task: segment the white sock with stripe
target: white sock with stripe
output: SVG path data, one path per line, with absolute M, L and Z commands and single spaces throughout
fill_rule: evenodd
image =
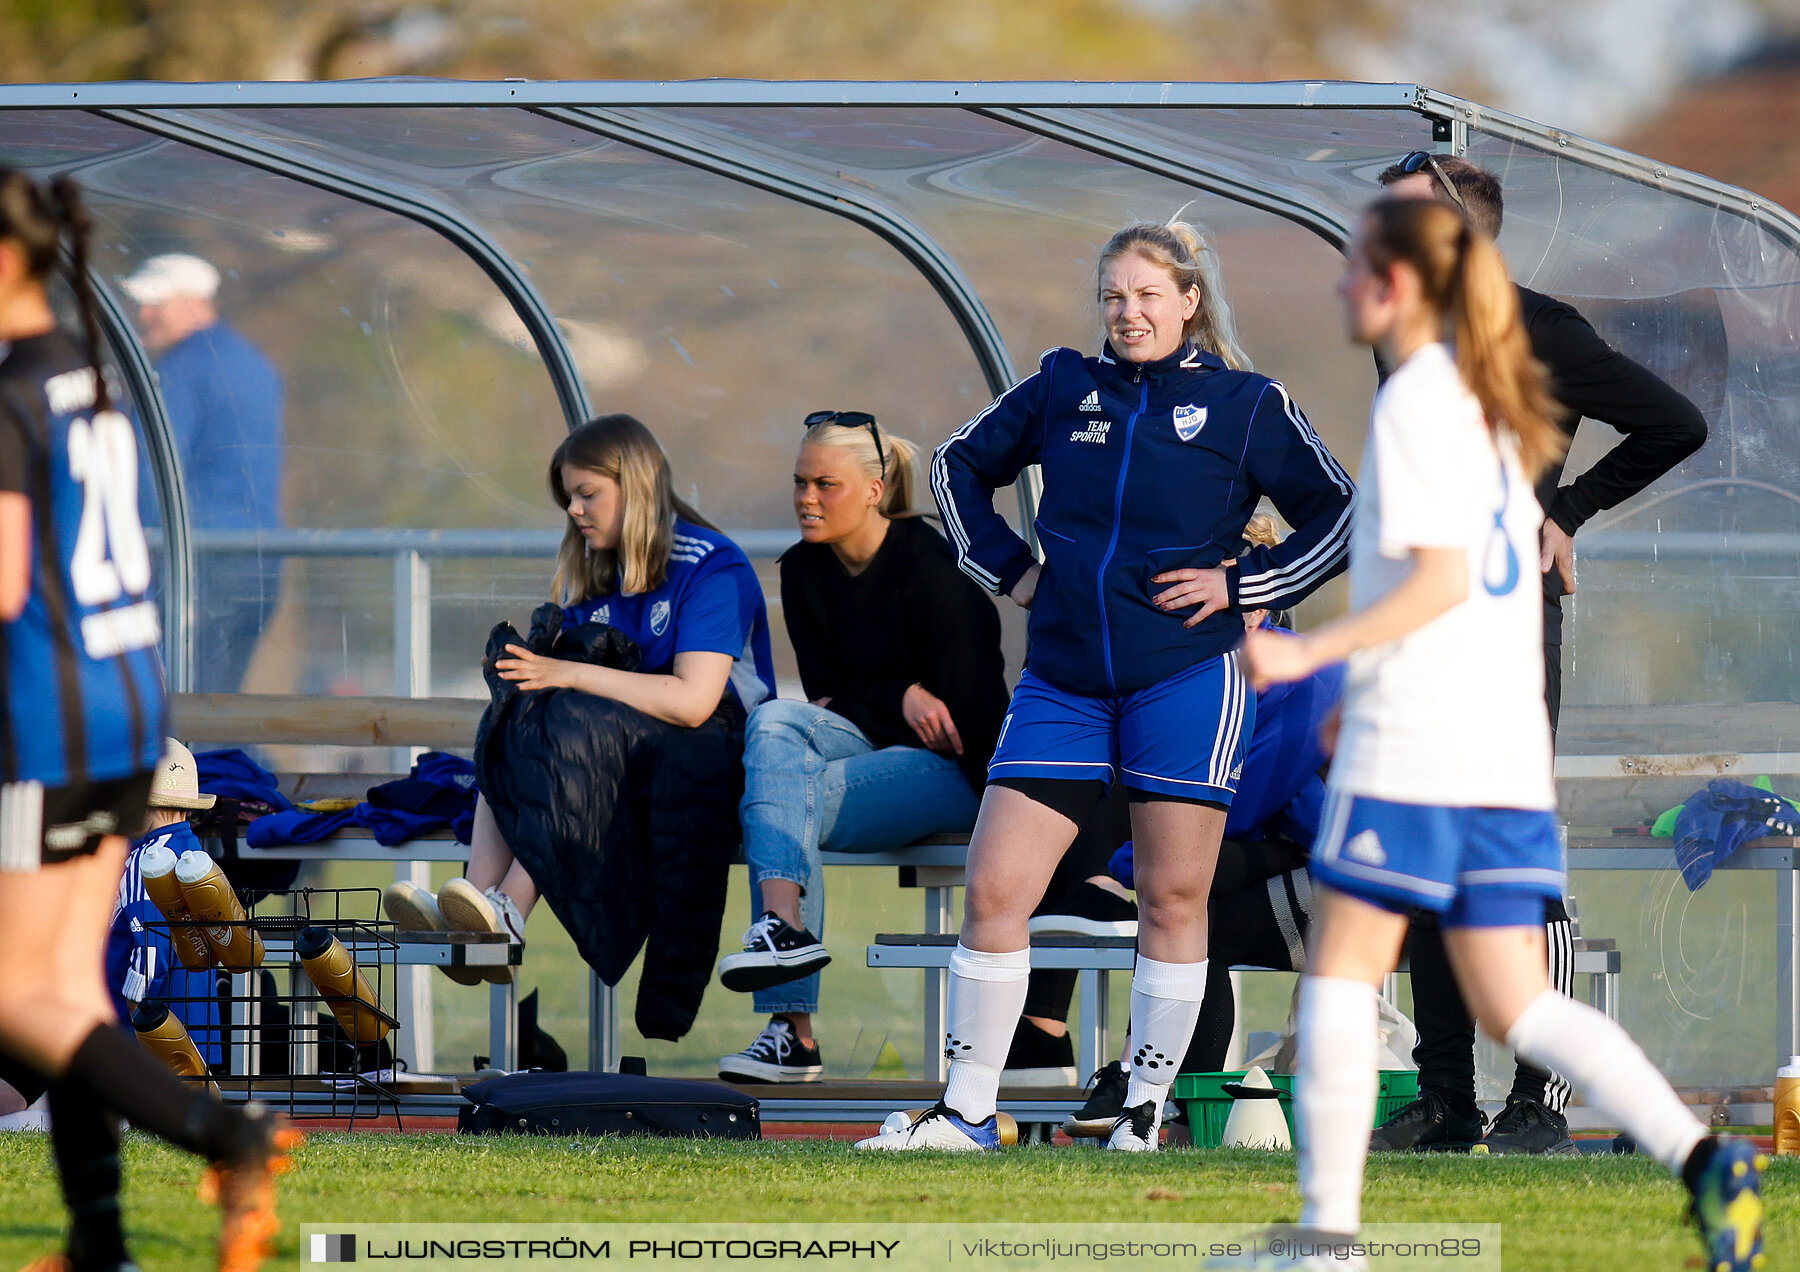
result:
M 1191 963 L 1164 963 L 1138 954 L 1130 991 L 1131 1050 L 1125 1107 L 1129 1109 L 1153 1099 L 1159 1115 L 1190 1043 L 1205 991 L 1207 960 Z
M 1624 1029 L 1600 1012 L 1552 990 L 1544 990 L 1525 1007 L 1508 1032 L 1506 1041 L 1521 1057 L 1559 1074 L 1610 1124 L 1622 1127 L 1651 1155 L 1677 1174 L 1706 1130 Z
M 1299 1148 L 1299 1182 L 1303 1202 L 1300 1223 L 1305 1226 L 1333 1233 L 1352 1234 L 1359 1230 L 1363 1178 L 1378 1090 L 1378 1014 L 1374 987 L 1358 981 L 1306 975 L 1301 980 L 1298 1020 L 1298 1055 L 1295 1103 Z
M 995 1113 L 1000 1078 L 1026 999 L 1030 969 L 1030 948 L 999 953 L 973 950 L 959 943 L 950 958 L 945 1048 L 950 1062 L 943 1103 L 970 1122 L 982 1122 Z

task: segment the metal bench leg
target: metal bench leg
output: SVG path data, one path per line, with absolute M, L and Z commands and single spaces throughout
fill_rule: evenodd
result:
M 230 1029 L 229 1060 L 229 1072 L 239 1076 L 254 1076 L 260 1073 L 260 1049 L 253 1040 L 253 1035 L 260 1032 L 252 1029 L 257 1012 L 257 1005 L 252 996 L 256 979 L 253 973 L 232 973 L 231 978 L 231 1009 L 227 1023 Z M 290 1073 L 295 1071 L 292 1066 L 293 1048 L 290 1043 Z
M 1790 858 L 1788 868 L 1776 871 L 1777 1039 L 1783 1055 L 1800 1054 L 1800 964 L 1800 875 Z
M 506 983 L 494 983 L 490 985 L 490 1064 L 510 1072 L 518 1067 L 517 1019 L 518 995 L 517 980 Z
M 1103 1007 L 1106 991 L 1106 972 L 1095 969 L 1084 969 L 1078 973 L 1081 1020 L 1077 1051 L 1078 1079 L 1083 1080 L 1105 1063 L 1105 1012 Z
M 590 967 L 589 1002 L 589 1070 L 597 1072 L 611 1072 L 617 1069 L 620 1058 L 619 1030 L 616 993 L 614 988 L 606 985 Z
M 946 1077 L 946 1063 L 943 1053 L 947 1022 L 948 968 L 924 970 L 923 1051 L 924 1076 L 928 1081 L 943 1081 Z M 941 934 L 950 931 L 950 887 L 928 886 L 923 890 L 925 894 L 924 931 L 929 934 Z
M 396 1001 L 394 1014 L 399 1023 L 398 1054 L 412 1073 L 426 1073 L 435 1070 L 435 1036 L 432 991 L 433 967 L 426 965 L 401 965 L 396 968 Z M 426 890 L 430 889 L 430 863 L 425 861 L 395 863 L 396 882 L 407 882 Z

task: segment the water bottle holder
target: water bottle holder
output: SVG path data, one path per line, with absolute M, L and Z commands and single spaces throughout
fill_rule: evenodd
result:
M 224 1098 L 231 1102 L 257 1101 L 297 1116 L 349 1122 L 392 1116 L 397 1124 L 402 1110 L 393 1085 L 402 1066 L 395 1059 L 401 1024 L 392 1012 L 398 989 L 399 945 L 396 928 L 382 918 L 380 888 L 301 888 L 266 893 L 257 898 L 242 921 L 160 920 L 146 925 L 176 940 L 187 929 L 208 933 L 214 948 L 235 945 L 248 932 L 261 942 L 264 952 L 260 965 L 249 972 L 213 967 L 221 992 L 161 995 L 178 1014 L 189 1016 L 188 1032 L 201 1051 Z M 322 927 L 348 949 L 374 1001 L 329 994 L 316 987 L 294 951 L 295 941 L 306 927 Z M 385 1027 L 380 1041 L 357 1043 L 338 1021 L 331 1007 L 334 1001 L 356 1001 L 358 1014 Z

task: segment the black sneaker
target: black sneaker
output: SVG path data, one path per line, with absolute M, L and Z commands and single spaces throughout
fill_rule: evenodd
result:
M 1575 1155 L 1579 1152 L 1568 1132 L 1566 1117 L 1533 1100 L 1520 1100 L 1508 1103 L 1495 1118 L 1479 1149 L 1491 1154 Z
M 818 1081 L 824 1072 L 819 1047 L 800 1042 L 789 1021 L 776 1016 L 744 1051 L 720 1058 L 718 1066 L 719 1077 L 728 1081 L 743 1083 L 789 1083 Z
M 758 991 L 801 979 L 831 962 L 829 953 L 819 939 L 803 929 L 794 928 L 772 912 L 767 912 L 745 932 L 742 952 L 722 958 L 719 967 L 720 980 L 727 989 L 742 992 Z
M 1478 1110 L 1472 1117 L 1458 1116 L 1451 1111 L 1443 1097 L 1431 1088 L 1425 1088 L 1420 1098 L 1403 1107 L 1371 1134 L 1370 1151 L 1443 1151 L 1466 1152 L 1481 1139 L 1485 1119 Z
M 1073 1138 L 1105 1138 L 1110 1136 L 1115 1124 L 1124 1113 L 1124 1103 L 1130 1076 L 1123 1064 L 1115 1062 L 1102 1067 L 1090 1080 L 1092 1088 L 1085 1103 L 1064 1122 L 1062 1130 Z
M 1135 903 L 1105 888 L 1084 880 L 1069 892 L 1053 913 L 1034 916 L 1028 921 L 1028 933 L 1033 934 L 1068 934 L 1095 937 L 1135 937 L 1138 933 L 1138 912 Z
M 1073 1087 L 1077 1081 L 1072 1037 L 1067 1034 L 1053 1036 L 1028 1019 L 1021 1017 L 1015 1032 L 1001 1077 L 1002 1086 L 1055 1087 Z

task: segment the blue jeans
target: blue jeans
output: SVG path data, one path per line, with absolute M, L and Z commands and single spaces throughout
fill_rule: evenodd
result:
M 748 717 L 744 749 L 745 791 L 740 807 L 744 852 L 749 869 L 753 918 L 761 915 L 760 884 L 765 879 L 789 880 L 802 886 L 801 917 L 806 930 L 822 938 L 825 896 L 820 851 L 875 852 L 899 848 L 925 835 L 970 830 L 980 803 L 954 759 L 920 747 L 896 746 L 878 750 L 849 720 L 804 701 L 778 699 L 759 704 Z M 812 1013 L 818 1010 L 819 974 L 754 994 L 754 1008 L 759 1013 Z

